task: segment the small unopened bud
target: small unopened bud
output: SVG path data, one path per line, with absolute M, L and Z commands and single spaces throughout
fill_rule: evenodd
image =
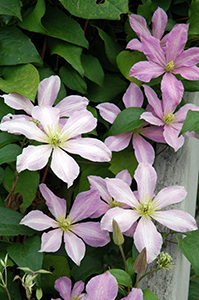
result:
M 42 289 L 41 288 L 37 288 L 36 293 L 36 298 L 39 300 L 42 298 L 43 294 Z
M 134 265 L 134 269 L 137 274 L 139 274 L 139 275 L 144 273 L 146 269 L 147 265 L 147 261 L 146 248 L 143 248 L 143 249 L 140 253 L 135 261 Z
M 113 240 L 116 245 L 121 246 L 124 242 L 124 238 L 121 231 L 119 226 L 117 222 L 113 219 L 112 223 L 113 231 Z
M 160 256 L 161 257 L 157 258 L 157 262 L 159 266 L 159 268 L 164 269 L 165 269 L 169 270 L 173 268 L 174 266 L 172 262 L 172 257 L 167 253 L 162 252 L 161 251 Z

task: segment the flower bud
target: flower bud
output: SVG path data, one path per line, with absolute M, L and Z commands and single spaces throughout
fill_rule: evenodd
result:
M 115 244 L 119 246 L 123 244 L 124 242 L 124 238 L 121 231 L 119 226 L 117 222 L 113 219 L 112 223 L 113 231 L 113 240 Z
M 140 253 L 135 261 L 134 266 L 135 272 L 140 275 L 141 274 L 145 272 L 147 265 L 146 246 Z

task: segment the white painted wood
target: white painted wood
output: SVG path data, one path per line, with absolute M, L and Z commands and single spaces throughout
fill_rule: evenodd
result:
M 162 188 L 173 185 L 180 185 L 185 187 L 188 193 L 186 199 L 180 203 L 171 207 L 186 211 L 195 217 L 196 200 L 198 183 L 199 157 L 199 140 L 186 136 L 184 145 L 175 153 L 173 149 L 169 147 L 158 155 L 155 160 L 154 166 L 158 175 L 158 179 L 156 188 L 156 192 L 160 191 Z M 146 276 L 137 286 L 143 289 L 148 288 L 152 290 L 157 296 L 159 300 L 187 300 L 188 298 L 189 279 L 190 271 L 190 265 L 188 261 L 181 252 L 175 242 L 177 242 L 175 235 L 174 234 L 168 236 L 163 246 L 163 251 L 169 253 L 173 259 L 173 262 L 175 266 L 172 270 L 161 270 Z M 188 102 L 194 103 L 199 106 L 199 92 L 194 93 L 185 93 L 184 99 Z M 157 268 L 157 264 L 155 260 L 147 267 L 147 271 Z M 157 226 L 159 230 L 167 234 L 170 230 L 158 224 Z M 165 146 L 163 145 L 158 145 L 156 153 L 159 153 Z

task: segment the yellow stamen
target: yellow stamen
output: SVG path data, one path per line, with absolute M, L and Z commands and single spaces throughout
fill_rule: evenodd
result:
M 166 66 L 165 68 L 167 72 L 172 72 L 172 71 L 174 67 L 174 65 L 173 61 L 170 61 Z
M 142 217 L 146 219 L 151 219 L 151 218 L 155 213 L 156 210 L 158 210 L 158 201 L 157 201 L 149 196 L 146 195 L 145 198 L 146 201 L 141 202 L 141 200 L 138 204 L 135 209 L 141 216 Z
M 175 117 L 173 113 L 171 112 L 166 115 L 164 115 L 163 120 L 165 124 L 169 125 L 174 121 Z
M 64 231 L 70 232 L 68 231 L 72 228 L 71 227 L 75 226 L 72 223 L 72 219 L 68 218 L 70 217 L 68 215 L 67 218 L 64 218 L 63 214 L 62 216 L 58 217 L 60 218 L 57 218 L 55 222 L 60 228 L 61 229 Z

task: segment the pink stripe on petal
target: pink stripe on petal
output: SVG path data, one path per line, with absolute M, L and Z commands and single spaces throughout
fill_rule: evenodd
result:
M 164 188 L 159 192 L 158 193 L 155 198 L 154 201 L 158 201 L 158 209 L 161 209 L 166 207 L 172 204 L 178 203 L 180 202 L 186 197 L 187 193 L 184 187 L 182 186 L 170 186 L 165 188 Z
M 112 124 L 117 116 L 121 111 L 115 104 L 111 103 L 107 103 L 109 102 L 105 103 L 102 103 L 97 105 L 96 108 L 99 109 L 100 114 L 102 118 Z
M 34 107 L 34 108 L 32 111 L 32 115 L 35 120 L 39 120 L 43 128 L 46 132 L 49 132 L 49 129 L 57 131 L 58 125 L 59 123 L 60 113 L 59 109 L 58 109 L 54 107 L 44 106 L 44 105 L 40 107 L 38 106 Z
M 74 298 L 74 299 L 75 300 L 75 296 L 76 297 L 78 296 L 83 292 L 84 288 L 84 283 L 83 281 L 79 281 L 75 283 L 73 287 L 71 295 L 72 299 Z
M 108 191 L 105 179 L 98 176 L 94 176 L 90 175 L 89 177 L 88 175 L 88 180 L 91 186 L 91 189 L 98 190 L 100 195 L 102 199 L 106 201 L 108 204 L 110 201 L 110 195 Z
M 136 33 L 139 38 L 141 38 L 142 35 L 151 35 L 150 31 L 148 30 L 147 25 L 145 18 L 142 17 L 142 16 L 134 14 L 130 14 L 132 15 L 129 15 L 129 21 L 130 25 L 132 28 Z
M 155 152 L 153 146 L 148 142 L 140 135 L 138 134 L 134 134 L 133 137 L 133 147 L 135 151 L 135 156 L 138 162 L 138 163 L 145 162 L 151 164 L 153 164 L 155 157 Z
M 59 226 L 57 225 L 56 225 L 54 220 L 46 215 L 41 211 L 37 210 L 36 210 L 28 213 L 20 222 L 20 224 L 25 225 L 36 230 L 40 230 L 39 231 L 47 229 L 51 227 L 56 228 Z
M 142 43 L 137 39 L 131 39 L 133 40 L 129 41 L 126 47 L 126 49 L 135 50 L 140 51 L 138 52 L 143 52 Z
M 137 84 L 133 83 L 131 83 L 127 89 L 124 95 L 123 96 L 123 101 L 125 105 L 126 108 L 133 107 L 142 107 L 143 101 L 144 101 L 144 97 L 142 92 L 140 88 Z
M 173 74 L 179 74 L 184 78 L 188 80 L 199 80 L 199 68 L 196 66 L 183 66 L 176 68 L 173 70 Z
M 123 300 L 143 300 L 143 293 L 141 289 L 137 288 L 132 288 L 132 289 L 128 296 L 124 298 L 120 299 Z
M 34 106 L 31 101 L 27 98 L 17 93 L 11 93 L 9 94 L 5 94 L 0 96 L 4 98 L 4 102 L 9 106 L 17 110 L 21 110 L 21 109 L 25 111 L 26 113 L 30 115 L 31 114 L 31 110 L 35 107 Z
M 154 63 L 160 66 L 164 69 L 166 65 L 166 63 L 165 54 L 160 45 L 160 43 L 158 39 L 152 36 L 142 36 L 141 38 L 143 49 L 143 51 L 149 61 Z M 157 75 L 156 77 L 158 77 Z
M 191 66 L 196 65 L 199 61 L 199 48 L 197 47 L 193 47 L 184 51 L 179 55 L 177 57 L 175 61 L 175 68 L 177 68 L 181 66 Z
M 159 127 L 153 126 L 147 126 L 149 127 L 142 128 L 141 133 L 144 136 L 152 140 L 153 141 L 161 143 L 166 143 L 166 142 L 163 136 L 163 126 Z
M 118 178 L 122 180 L 128 184 L 130 186 L 132 182 L 132 178 L 130 174 L 127 169 L 120 171 L 116 176 L 116 178 Z
M 145 93 L 149 103 L 153 108 L 154 111 L 158 118 L 159 117 L 161 120 L 163 117 L 163 113 L 162 102 L 157 96 L 157 95 L 154 90 L 150 87 L 146 85 L 143 85 Z
M 60 228 L 52 230 L 47 233 L 44 232 L 42 235 L 42 239 L 41 250 L 40 248 L 39 252 L 55 252 L 60 248 L 62 241 L 62 239 L 63 231 Z
M 162 238 L 161 234 L 157 231 L 156 227 L 150 219 L 145 219 L 141 218 L 138 224 L 134 234 L 134 240 L 136 247 L 140 253 L 146 246 L 147 258 L 147 263 L 151 262 L 157 257 L 160 252 L 162 244 Z
M 60 87 L 61 82 L 59 77 L 53 75 L 48 78 L 46 78 L 40 82 L 39 86 L 38 87 L 38 102 L 39 106 L 46 105 L 52 106 L 54 103 L 57 97 Z
M 184 122 L 186 118 L 188 110 L 197 110 L 199 109 L 196 105 L 190 103 L 183 105 L 175 114 L 175 121 L 180 122 Z
M 173 128 L 169 125 L 165 125 L 164 129 L 164 133 L 163 134 L 166 142 L 176 151 L 184 144 L 184 137 L 181 135 L 179 138 L 178 136 L 180 132 L 180 130 L 177 130 Z
M 178 80 L 177 79 L 172 73 L 166 72 L 163 77 L 161 83 L 161 87 L 163 102 L 163 107 L 165 107 L 164 101 L 170 101 L 175 105 L 177 106 L 181 101 L 184 92 L 184 88 L 182 82 Z
M 122 150 L 128 147 L 130 140 L 132 136 L 132 132 L 126 132 L 124 133 L 118 134 L 114 136 L 110 136 L 105 139 L 105 143 L 108 148 L 112 151 L 113 151 L 117 152 Z
M 40 183 L 39 188 L 42 194 L 42 195 L 46 201 L 48 208 L 51 213 L 55 218 L 59 218 L 61 216 L 66 217 L 66 200 L 62 198 L 57 197 L 46 185 L 47 184 L 41 184 Z
M 84 242 L 78 237 L 73 233 L 69 231 L 70 232 L 66 232 L 65 230 L 64 235 L 65 249 L 69 257 L 79 266 L 81 261 L 83 258 L 85 254 L 85 250 L 86 250 Z
M 57 104 L 56 107 L 57 108 L 60 110 L 60 117 L 66 116 L 69 117 L 76 111 L 80 111 L 86 109 L 87 105 L 88 105 L 89 101 L 86 97 L 84 97 L 77 95 L 71 95 L 66 97 Z
M 152 24 L 153 24 L 152 28 L 152 32 L 153 36 L 160 40 L 162 37 L 164 33 L 164 32 L 168 19 L 166 12 L 161 8 L 159 6 L 158 8 L 154 13 L 152 19 Z
M 129 76 L 132 76 L 144 82 L 149 82 L 152 78 L 156 78 L 163 74 L 165 71 L 164 67 L 157 64 L 157 63 L 150 61 L 141 61 L 137 63 L 133 65 L 134 66 L 130 69 Z
M 71 299 L 71 292 L 72 284 L 71 280 L 67 277 L 65 276 L 61 276 L 63 277 L 59 277 L 55 282 L 54 288 L 55 286 L 55 288 L 60 294 L 63 299 Z
M 164 122 L 153 114 L 152 112 L 145 112 L 141 114 L 140 119 L 143 119 L 150 124 L 157 126 L 164 126 Z

